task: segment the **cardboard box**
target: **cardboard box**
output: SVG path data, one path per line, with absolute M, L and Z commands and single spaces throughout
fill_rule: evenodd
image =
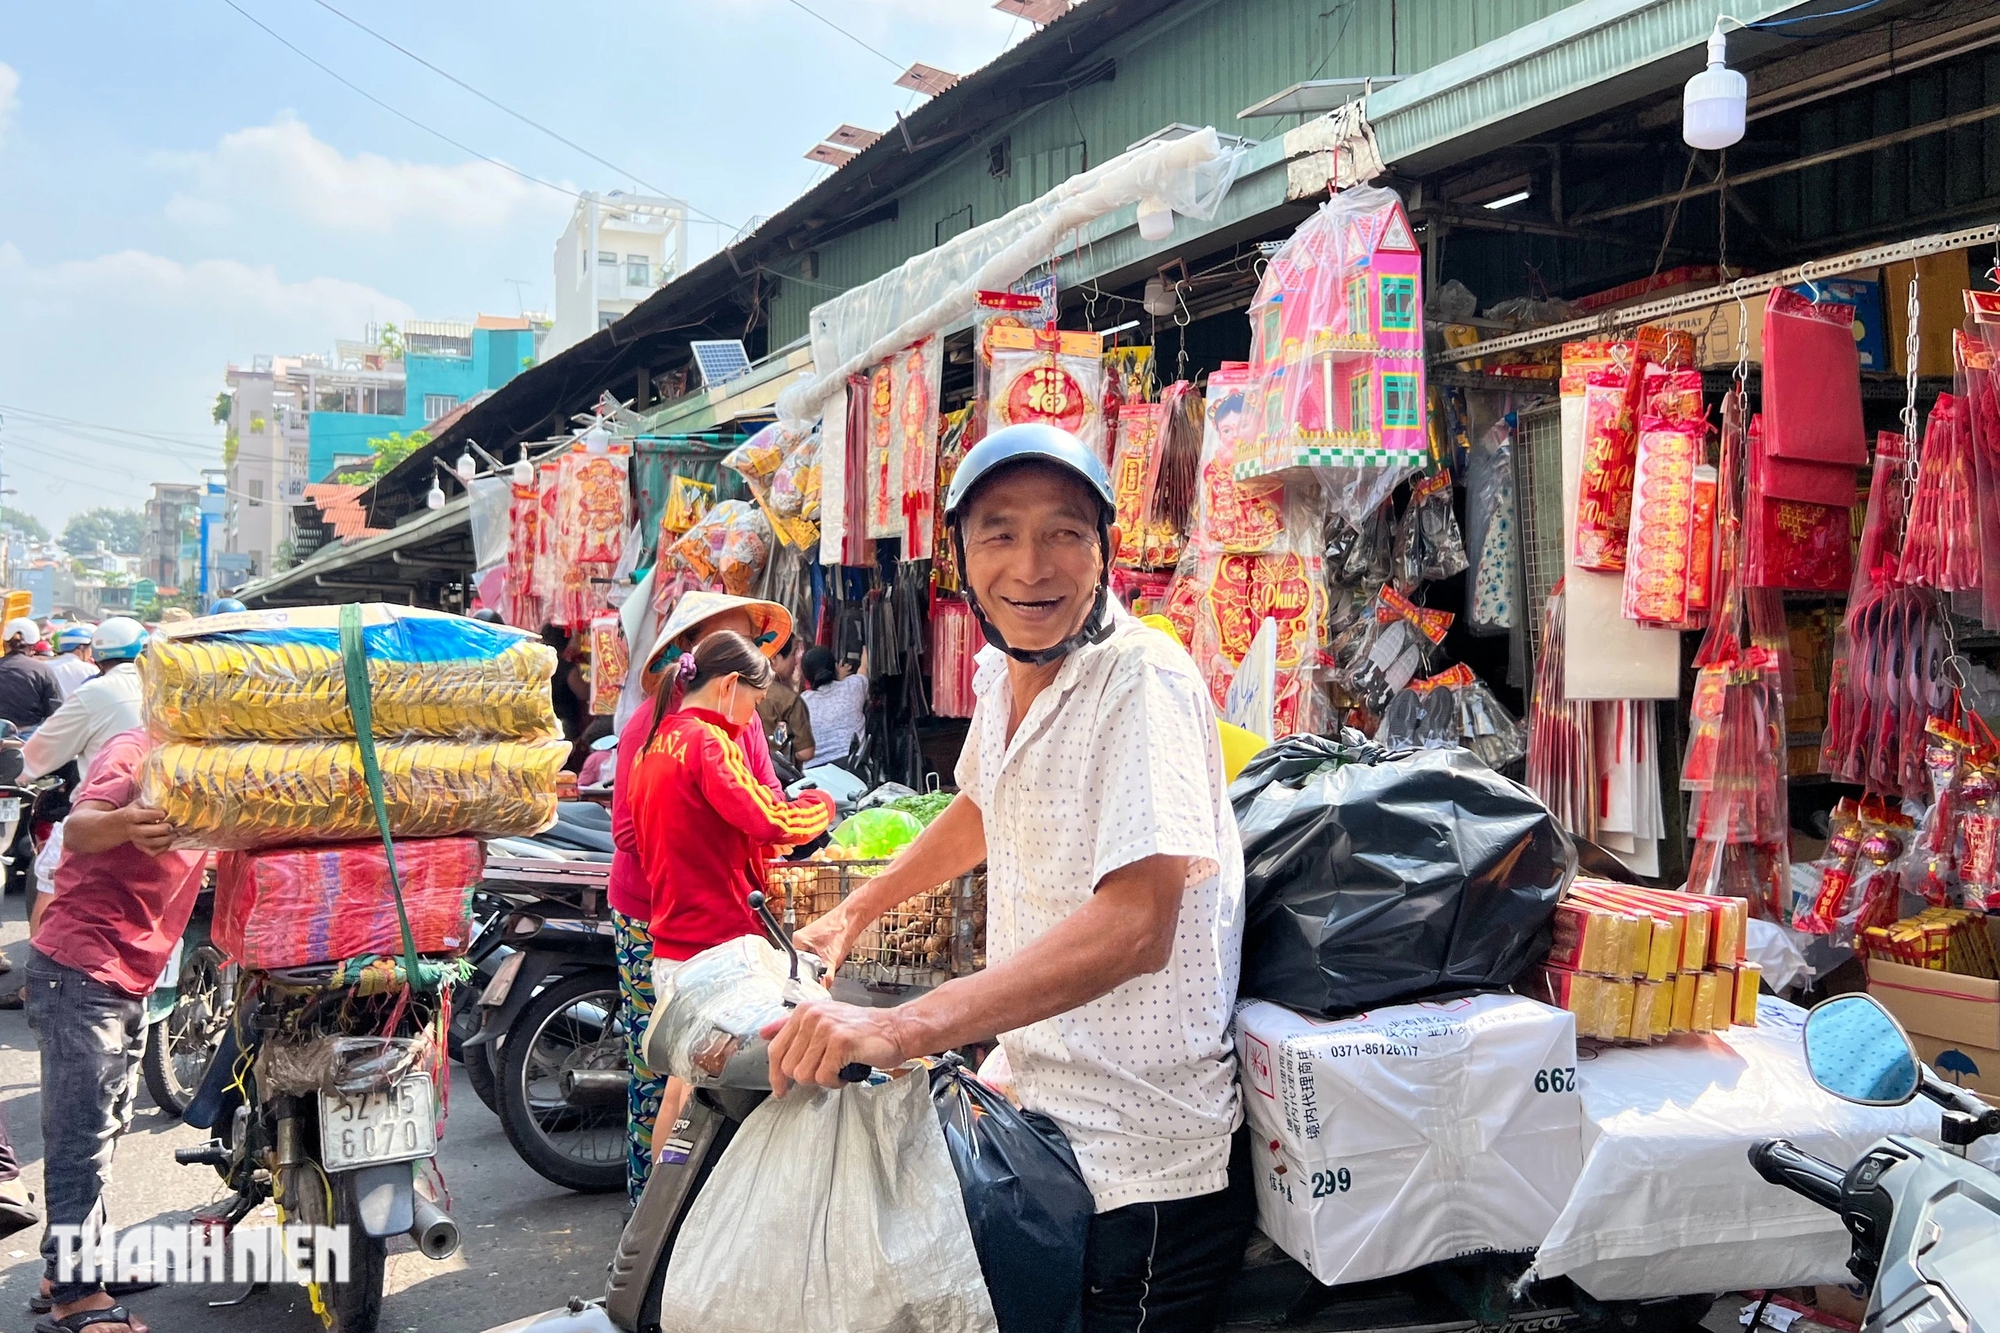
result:
M 1739 358 L 1739 338 L 1746 314 L 1748 321 L 1748 361 L 1755 366 L 1761 364 L 1764 296 L 1747 297 L 1740 307 L 1735 301 L 1651 320 L 1651 326 L 1687 333 L 1695 340 L 1696 365 L 1703 369 L 1734 368 Z
M 1237 1007 L 1236 1032 L 1262 1230 L 1324 1284 L 1389 1276 L 1459 1255 L 1530 1250 L 1542 1242 L 1572 1194 L 1582 1163 L 1582 1105 L 1576 1089 L 1575 1028 L 1571 1014 L 1520 996 L 1484 995 L 1459 1000 L 1392 1006 L 1339 1022 L 1310 1020 L 1268 1002 L 1248 1001 Z
M 2000 981 L 1908 966 L 1872 957 L 1867 962 L 1868 990 L 1912 1033 L 1991 1051 L 2000 1049 Z
M 1906 374 L 1908 345 L 1907 328 L 1907 303 L 1912 264 L 1918 277 L 1920 316 L 1919 375 L 1930 377 L 1953 376 L 1952 334 L 1965 320 L 1962 292 L 1971 286 L 1970 250 L 1954 250 L 1886 266 L 1881 272 L 1889 367 L 1896 375 Z
M 1990 1101 L 2000 1101 L 2000 1051 L 1968 1043 L 1957 1043 L 1923 1034 L 1911 1033 L 1911 1040 L 1919 1057 L 1946 1081 L 1975 1091 Z

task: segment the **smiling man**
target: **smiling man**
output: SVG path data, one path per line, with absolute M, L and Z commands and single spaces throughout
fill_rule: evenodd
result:
M 1069 433 L 1032 424 L 1000 430 L 966 454 L 946 504 L 971 602 L 988 640 L 975 684 L 977 699 L 951 805 L 889 869 L 798 936 L 800 945 L 837 964 L 865 928 L 892 905 L 987 862 L 989 968 L 894 1010 L 829 1003 L 803 1007 L 771 1034 L 772 1085 L 833 1084 L 848 1061 L 886 1066 L 998 1034 L 1021 1102 L 1053 1119 L 1069 1139 L 1096 1205 L 1083 1271 L 1085 1333 L 1138 1330 L 1206 1333 L 1215 1326 L 1222 1289 L 1238 1266 L 1255 1211 L 1228 1030 L 1239 975 L 1243 873 L 1212 702 L 1189 657 L 1170 638 L 1137 622 L 1108 594 L 1109 553 L 1117 547 L 1110 487 L 1101 463 Z

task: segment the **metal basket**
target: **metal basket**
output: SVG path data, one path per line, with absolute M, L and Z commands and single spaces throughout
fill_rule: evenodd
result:
M 984 968 L 986 871 L 981 867 L 892 907 L 859 936 L 838 974 L 884 990 L 935 986 Z M 789 932 L 811 924 L 888 866 L 888 860 L 853 860 L 834 862 L 772 862 L 767 866 L 770 889 L 783 897 L 782 919 Z

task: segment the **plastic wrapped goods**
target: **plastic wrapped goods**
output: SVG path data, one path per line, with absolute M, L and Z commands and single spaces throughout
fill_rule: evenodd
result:
M 344 677 L 337 606 L 208 617 L 158 630 L 139 662 L 146 722 L 155 738 L 200 741 L 338 739 L 355 735 Z M 549 692 L 557 661 L 553 651 L 526 632 L 436 612 L 377 604 L 364 607 L 363 633 L 377 736 L 461 739 L 488 737 L 530 740 L 561 735 Z
M 807 1091 L 765 1101 L 743 1123 L 692 1204 L 668 1264 L 660 1308 L 662 1333 L 855 1333 L 997 1333 L 998 1328 L 945 1140 L 930 1098 L 928 1080 L 919 1074 L 822 1093 Z
M 1540 801 L 1460 749 L 1437 749 L 1392 756 L 1374 744 L 1294 734 L 1254 758 L 1230 789 L 1245 857 L 1246 920 L 1240 995 L 1272 1000 L 1303 1014 L 1330 1015 L 1408 1000 L 1508 985 L 1547 951 L 1552 913 L 1575 868 L 1575 848 Z
M 1236 1033 L 1246 1115 L 1252 1127 L 1260 1228 L 1323 1284 L 1340 1284 L 1388 1276 L 1461 1255 L 1533 1250 L 1568 1203 L 1582 1163 L 1582 1120 L 1574 1021 L 1568 1012 L 1512 995 L 1482 995 L 1460 1000 L 1391 1006 L 1332 1024 L 1306 1019 L 1270 1003 L 1248 1002 L 1237 1009 Z
M 266 970 L 401 952 L 402 940 L 385 852 L 379 841 L 328 846 L 225 853 L 218 859 L 213 935 L 217 947 L 248 968 Z M 483 844 L 469 837 L 402 841 L 395 851 L 404 904 L 419 953 L 457 953 L 469 944 L 471 895 L 483 872 Z
M 165 812 L 177 831 L 177 846 L 214 850 L 242 850 L 307 842 L 361 840 L 380 836 L 357 746 L 352 740 L 206 744 L 161 742 L 148 755 L 142 779 L 142 801 Z M 569 754 L 571 745 L 559 737 L 533 741 L 464 742 L 431 740 L 380 742 L 377 747 L 392 835 L 401 838 L 534 835 L 550 826 L 556 817 L 556 775 Z
M 1760 1139 L 1786 1138 L 1802 1150 L 1841 1164 L 1855 1161 L 1883 1136 L 1903 1133 L 1934 1141 L 1940 1123 L 1937 1107 L 1921 1098 L 1902 1107 L 1863 1107 L 1842 1101 L 1814 1086 L 1806 1067 L 1800 1030 L 1804 1011 L 1782 1000 L 1763 996 L 1758 1027 L 1730 1027 L 1704 1039 L 1629 1049 L 1604 1048 L 1577 1067 L 1583 1114 L 1584 1166 L 1539 1249 L 1533 1274 L 1540 1278 L 1566 1276 L 1599 1300 L 1654 1298 L 1701 1292 L 1847 1282 L 1851 1240 L 1838 1213 L 1763 1180 L 1748 1163 L 1747 1148 Z
M 1103 414 L 1104 382 L 1102 336 L 1095 333 L 1002 328 L 989 331 L 987 342 L 992 350 L 991 390 L 986 433 L 1023 422 L 1048 422 L 1074 434 L 1088 450 L 1103 458 L 1105 424 Z
M 1077 1328 L 1084 1282 L 1084 1258 L 1095 1202 L 1060 1129 L 1045 1116 L 1016 1108 L 1008 1098 L 972 1075 L 954 1055 L 931 1068 L 931 1093 L 960 1185 L 964 1206 L 1001 1333 L 1046 1333 Z
M 759 507 L 750 501 L 722 501 L 707 512 L 671 549 L 672 554 L 684 562 L 704 586 L 717 587 L 733 595 L 749 595 L 769 558 L 772 532 Z

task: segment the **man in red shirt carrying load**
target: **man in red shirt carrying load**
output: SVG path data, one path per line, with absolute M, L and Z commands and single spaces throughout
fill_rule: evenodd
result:
M 36 1327 L 71 1333 L 145 1333 L 146 1327 L 115 1302 L 100 1282 L 58 1272 L 54 1227 L 103 1224 L 105 1188 L 118 1137 L 130 1126 L 135 1072 L 145 1045 L 145 996 L 152 990 L 194 909 L 204 865 L 201 853 L 171 851 L 174 831 L 163 813 L 139 802 L 140 775 L 151 744 L 144 730 L 132 730 L 105 742 L 74 800 L 65 828 L 65 854 L 55 875 L 55 890 L 26 962 L 27 1014 L 40 1046 L 47 1231 L 42 1246 L 50 1317 Z

